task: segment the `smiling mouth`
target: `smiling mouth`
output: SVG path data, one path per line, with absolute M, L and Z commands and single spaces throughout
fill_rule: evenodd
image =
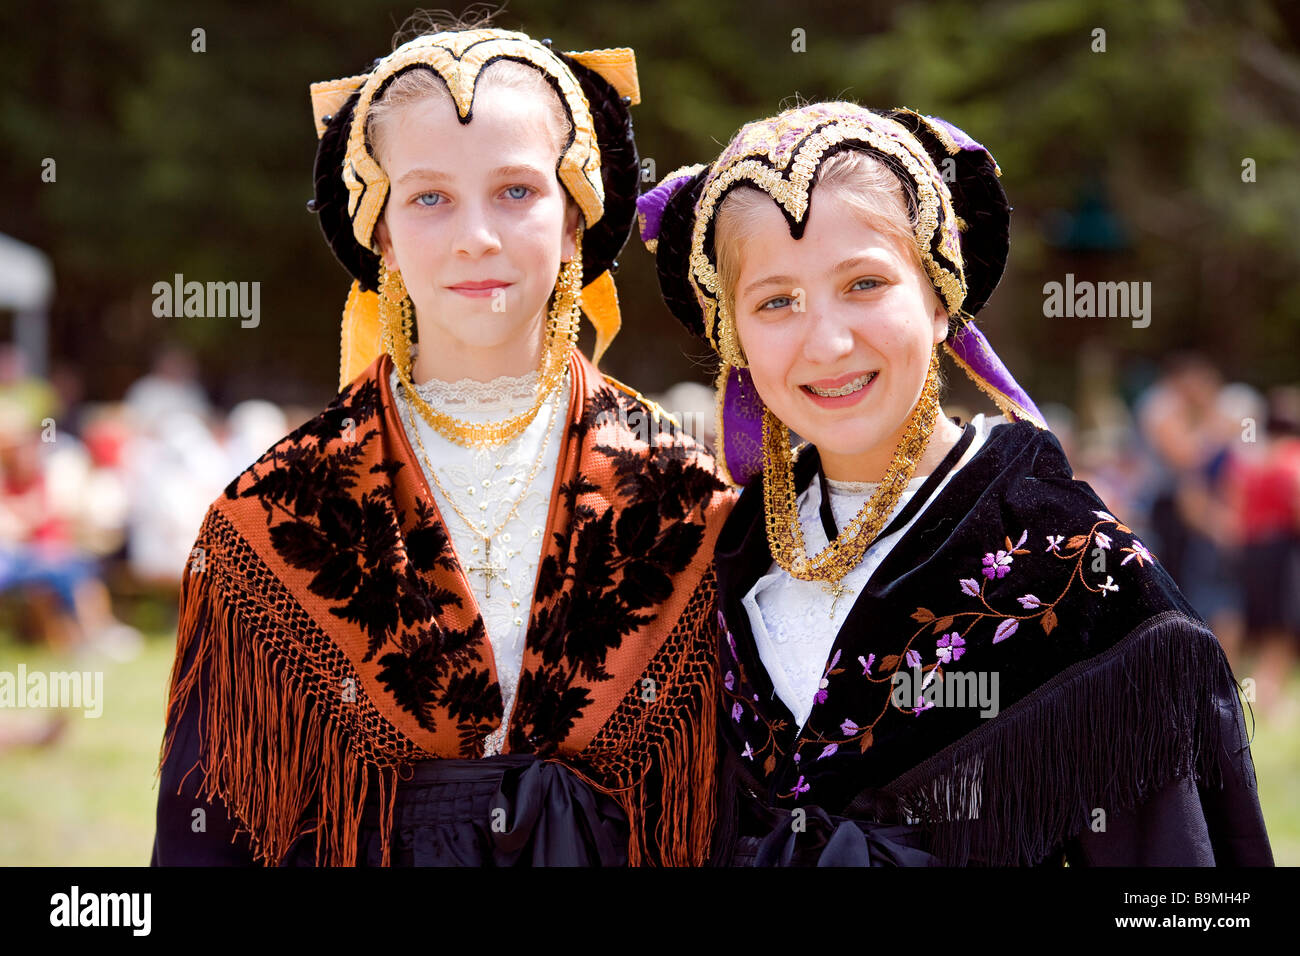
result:
M 810 385 L 802 385 L 801 388 L 816 395 L 823 397 L 840 397 L 852 394 L 867 386 L 878 376 L 878 372 L 869 372 L 841 386 L 834 388 L 825 389 Z

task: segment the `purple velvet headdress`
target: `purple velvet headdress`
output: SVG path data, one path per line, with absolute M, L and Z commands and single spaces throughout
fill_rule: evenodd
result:
M 743 127 L 714 164 L 677 170 L 637 201 L 641 236 L 656 257 L 661 288 L 670 310 L 695 334 L 706 339 L 723 360 L 718 379 L 718 449 L 720 465 L 733 482 L 742 486 L 762 471 L 762 403 L 750 377 L 721 295 L 713 243 L 714 217 L 730 189 L 742 184 L 766 191 L 781 208 L 796 239 L 803 235 L 810 198 L 821 164 L 838 150 L 854 148 L 873 152 L 898 174 L 917 210 L 916 236 L 932 283 L 955 323 L 944 345 L 948 353 L 1009 418 L 1047 427 L 1042 415 L 970 319 L 985 304 L 1002 276 L 1009 248 L 1009 206 L 999 181 L 1000 170 L 988 150 L 952 124 L 905 109 L 878 112 L 846 102 L 807 105 Z

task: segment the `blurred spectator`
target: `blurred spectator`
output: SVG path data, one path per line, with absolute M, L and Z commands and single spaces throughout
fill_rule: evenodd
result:
M 1156 553 L 1195 609 L 1204 617 L 1219 638 L 1235 667 L 1243 628 L 1240 582 L 1233 566 L 1234 527 L 1224 481 L 1234 442 L 1239 442 L 1239 424 L 1227 416 L 1220 404 L 1221 377 L 1204 357 L 1190 352 L 1172 356 L 1159 380 L 1138 400 L 1137 416 L 1153 465 L 1151 521 Z
M 207 417 L 184 409 L 158 415 L 134 433 L 127 451 L 126 479 L 129 490 L 127 557 L 132 576 L 147 585 L 166 590 L 177 589 L 192 546 L 208 508 L 233 477 L 228 456 L 210 426 Z
M 149 430 L 157 430 L 159 420 L 173 413 L 185 413 L 204 418 L 209 412 L 210 402 L 198 378 L 195 360 L 187 350 L 178 346 L 169 345 L 163 347 L 157 354 L 150 372 L 133 383 L 127 390 L 124 401 L 137 426 Z
M 290 430 L 284 411 L 278 405 L 262 400 L 247 400 L 236 405 L 226 417 L 224 443 L 227 459 L 228 481 L 236 477 L 258 459 L 273 445 L 282 439 Z
M 1245 602 L 1246 646 L 1259 653 L 1256 664 L 1256 698 L 1263 707 L 1275 713 L 1284 705 L 1284 685 L 1296 653 L 1296 643 L 1300 638 L 1300 388 L 1277 388 L 1268 396 L 1262 433 L 1243 443 L 1243 451 L 1234 459 L 1229 476 L 1232 505 L 1236 514 L 1241 553 L 1241 576 Z
M 11 343 L 0 343 L 0 402 L 4 402 L 25 412 L 29 422 L 39 424 L 60 412 L 59 395 L 47 381 L 28 375 L 26 359 L 22 351 Z
M 101 578 L 98 560 L 74 545 L 71 522 L 55 508 L 46 471 L 47 448 L 56 443 L 42 441 L 44 430 L 36 427 L 28 410 L 10 401 L 0 401 L 0 592 L 16 592 L 32 604 L 40 620 L 43 636 L 54 647 L 68 651 L 93 648 L 125 660 L 137 653 L 143 641 L 139 632 L 115 619 L 108 591 Z
M 127 519 L 127 561 L 132 576 L 147 586 L 167 590 L 178 590 L 184 566 L 207 509 L 233 475 L 229 474 L 227 457 L 215 432 L 216 422 L 207 396 L 198 379 L 197 365 L 187 349 L 168 344 L 157 353 L 151 371 L 128 387 L 123 401 L 132 432 L 126 450 L 126 483 L 130 491 Z

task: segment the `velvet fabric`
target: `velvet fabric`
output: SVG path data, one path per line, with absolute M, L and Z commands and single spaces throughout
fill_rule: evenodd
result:
M 761 476 L 746 488 L 720 535 L 716 554 L 724 695 L 719 710 L 723 796 L 714 862 L 728 863 L 744 839 L 770 836 L 771 814 L 801 809 L 872 823 L 914 824 L 939 864 L 1038 865 L 1060 857 L 1065 847 L 1106 845 L 1108 859 L 1176 858 L 1183 861 L 1272 864 L 1234 678 L 1216 638 L 1143 543 L 1072 471 L 1055 437 L 1025 421 L 998 426 L 885 558 L 862 591 L 836 637 L 808 722 L 800 729 L 773 687 L 757 652 L 741 598 L 772 563 L 764 526 Z M 1160 799 L 1192 822 L 1172 829 L 1147 858 L 1102 826 L 1132 827 Z M 796 462 L 796 485 L 802 491 L 820 467 L 812 446 Z M 959 684 L 969 693 L 983 680 L 994 706 L 955 696 Z M 900 514 L 880 535 L 892 534 L 908 517 Z M 1198 840 L 1214 852 L 1194 853 Z

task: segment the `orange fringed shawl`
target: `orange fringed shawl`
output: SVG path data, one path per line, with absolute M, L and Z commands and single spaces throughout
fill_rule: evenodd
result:
M 165 763 L 175 728 L 206 664 L 200 736 L 201 795 L 224 800 L 261 861 L 274 865 L 304 833 L 315 832 L 318 864 L 355 865 L 357 832 L 370 779 L 378 780 L 383 832 L 390 832 L 397 779 L 412 761 L 483 756 L 483 738 L 500 725 L 502 705 L 492 653 L 474 598 L 398 417 L 389 385 L 390 358 L 384 353 L 343 389 L 323 412 L 286 436 L 230 484 L 207 513 L 183 578 L 179 634 L 162 754 Z M 714 541 L 734 498 L 716 476 L 710 453 L 637 395 L 602 375 L 575 349 L 569 365 L 574 385 L 538 574 L 519 686 L 503 752 L 532 752 L 563 763 L 621 804 L 631 823 L 631 864 L 698 865 L 706 859 L 712 827 L 716 670 L 711 559 Z M 199 642 L 193 667 L 181 667 L 193 642 Z

